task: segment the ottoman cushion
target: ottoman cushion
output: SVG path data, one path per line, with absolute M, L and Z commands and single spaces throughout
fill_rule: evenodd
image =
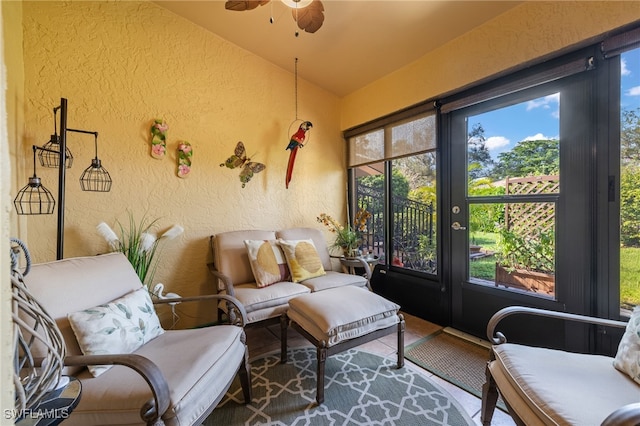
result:
M 325 275 L 313 278 L 307 279 L 299 283 L 307 287 L 313 292 L 317 292 L 327 290 L 333 288 L 345 286 L 367 287 L 367 280 L 364 276 L 355 275 L 332 271 L 326 271 Z
M 326 341 L 327 348 L 346 340 L 352 339 L 396 324 L 400 321 L 397 314 L 400 306 L 364 288 L 352 286 L 346 286 L 298 296 L 290 300 L 287 316 L 319 341 Z

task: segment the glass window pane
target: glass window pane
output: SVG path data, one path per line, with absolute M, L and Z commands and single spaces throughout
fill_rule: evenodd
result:
M 480 203 L 470 205 L 469 212 L 470 236 L 469 261 L 469 278 L 473 283 L 490 285 L 511 290 L 521 291 L 555 299 L 555 203 Z
M 469 185 L 468 196 L 485 196 L 484 190 L 489 186 L 493 187 L 502 186 L 508 194 L 527 195 L 533 193 L 558 193 L 560 179 L 559 158 L 559 92 L 474 116 L 468 118 L 467 166 Z
M 436 156 L 435 151 L 401 158 L 392 161 L 392 184 L 391 205 L 393 213 L 393 222 L 392 233 L 393 249 L 391 263 L 395 266 L 430 273 L 437 273 L 436 200 Z
M 355 186 L 356 202 L 359 210 L 365 210 L 371 215 L 367 221 L 366 226 L 366 231 L 362 232 L 362 244 L 361 248 L 363 255 L 370 256 L 378 256 L 379 262 L 384 263 L 384 256 L 385 252 L 384 247 L 384 178 L 384 163 L 375 163 L 370 165 L 361 166 L 355 169 Z
M 620 183 L 620 299 L 621 311 L 629 315 L 635 306 L 640 305 L 640 95 L 640 48 L 621 54 L 621 98 Z

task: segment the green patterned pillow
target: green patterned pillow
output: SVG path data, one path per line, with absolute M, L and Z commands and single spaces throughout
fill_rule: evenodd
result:
M 83 354 L 88 355 L 121 354 L 131 353 L 152 339 L 164 333 L 148 292 L 145 288 L 141 288 L 109 303 L 73 313 L 67 315 Z M 96 377 L 108 370 L 110 365 L 88 366 L 88 368 L 92 375 Z
M 613 362 L 615 368 L 629 375 L 635 381 L 640 384 L 640 306 L 636 306 L 633 311 L 622 338 L 620 342 L 616 356 Z

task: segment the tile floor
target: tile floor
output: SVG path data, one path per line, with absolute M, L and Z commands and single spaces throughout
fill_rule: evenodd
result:
M 247 329 L 247 338 L 249 345 L 249 357 L 254 358 L 280 349 L 279 330 L 279 325 L 266 328 L 253 328 Z M 480 416 L 481 400 L 475 396 L 443 380 L 405 359 L 407 365 L 423 372 L 428 377 L 454 396 L 467 411 L 477 425 L 481 425 Z M 405 346 L 410 344 L 435 331 L 442 327 L 403 312 L 405 319 Z M 363 344 L 358 348 L 396 360 L 396 335 L 392 334 L 368 343 Z M 499 426 L 511 426 L 515 424 L 509 415 L 496 408 L 492 421 L 492 425 Z M 288 347 L 299 347 L 311 344 L 293 329 L 289 327 L 288 334 Z

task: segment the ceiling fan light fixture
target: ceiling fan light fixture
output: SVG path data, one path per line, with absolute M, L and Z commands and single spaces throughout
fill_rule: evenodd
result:
M 313 0 L 281 0 L 285 5 L 291 8 L 295 9 L 299 9 L 304 8 L 311 4 Z

